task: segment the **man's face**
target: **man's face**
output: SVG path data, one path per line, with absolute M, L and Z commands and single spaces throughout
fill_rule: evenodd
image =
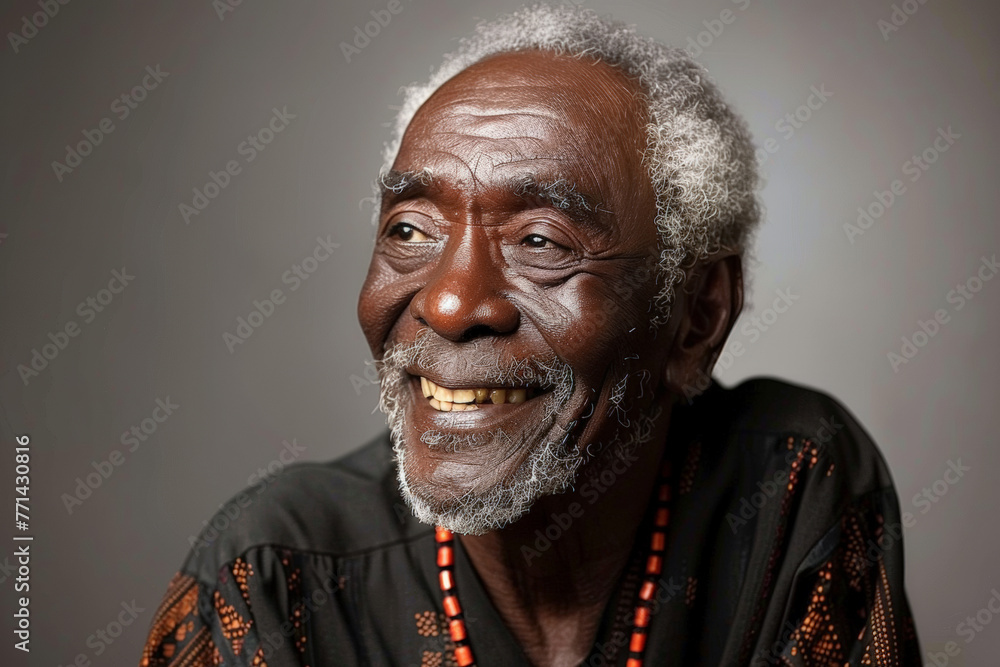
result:
M 359 319 L 374 356 L 382 361 L 383 404 L 392 428 L 403 490 L 421 519 L 444 524 L 459 532 L 481 533 L 520 517 L 539 496 L 564 490 L 601 445 L 627 441 L 659 399 L 668 347 L 649 326 L 656 281 L 655 195 L 642 162 L 647 117 L 638 85 L 608 65 L 536 52 L 497 55 L 470 67 L 445 84 L 420 108 L 406 131 L 386 184 L 373 258 L 359 301 Z

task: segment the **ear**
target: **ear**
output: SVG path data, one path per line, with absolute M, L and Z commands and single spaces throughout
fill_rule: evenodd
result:
M 677 296 L 675 314 L 677 318 L 673 344 L 665 369 L 665 383 L 670 392 L 689 398 L 700 393 L 708 386 L 715 363 L 743 306 L 742 260 L 736 252 L 726 250 L 696 264 Z

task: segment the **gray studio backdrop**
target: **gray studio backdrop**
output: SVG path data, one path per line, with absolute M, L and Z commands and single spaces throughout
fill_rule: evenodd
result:
M 402 85 L 423 78 L 477 21 L 516 7 L 518 2 L 367 1 L 347 3 L 200 0 L 171 3 L 75 2 L 12 2 L 2 10 L 3 174 L 0 226 L 0 435 L 0 498 L 7 508 L 0 533 L 0 663 L 68 666 L 81 655 L 93 665 L 134 665 L 161 595 L 204 521 L 235 492 L 288 462 L 336 458 L 379 431 L 383 423 L 354 306 L 371 249 L 371 186 Z M 695 53 L 747 118 L 760 148 L 767 218 L 754 252 L 751 301 L 719 363 L 724 383 L 766 373 L 821 388 L 845 402 L 875 437 L 891 467 L 906 513 L 907 585 L 926 652 L 956 642 L 946 664 L 992 665 L 1000 651 L 1000 622 L 987 605 L 1000 589 L 997 468 L 999 282 L 990 263 L 1000 250 L 997 174 L 998 64 L 995 3 L 934 0 L 829 2 L 685 1 L 586 2 Z M 14 650 L 14 535 L 31 535 L 31 656 Z M 30 435 L 30 526 L 22 533 L 14 525 L 14 436 Z

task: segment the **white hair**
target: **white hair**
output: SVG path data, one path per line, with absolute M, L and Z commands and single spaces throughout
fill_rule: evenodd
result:
M 724 248 L 743 253 L 760 216 L 754 148 L 744 120 L 726 105 L 718 88 L 709 79 L 706 70 L 681 49 L 668 47 L 636 33 L 634 28 L 586 9 L 538 4 L 478 25 L 473 35 L 462 40 L 457 50 L 447 56 L 427 82 L 403 87 L 403 104 L 397 115 L 393 139 L 385 145 L 383 173 L 391 167 L 407 127 L 421 105 L 446 81 L 476 62 L 496 54 L 538 49 L 577 58 L 591 57 L 615 67 L 637 80 L 648 107 L 647 143 L 644 159 L 656 196 L 656 226 L 660 242 L 658 268 L 663 285 L 655 300 L 654 325 L 664 322 L 669 313 L 675 285 L 684 280 L 686 268 Z

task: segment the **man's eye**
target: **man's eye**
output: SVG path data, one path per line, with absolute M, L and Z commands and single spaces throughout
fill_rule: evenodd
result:
M 416 243 L 430 241 L 429 237 L 416 227 L 411 224 L 403 222 L 400 222 L 393 225 L 389 231 L 389 236 L 398 238 L 405 242 Z
M 530 234 L 523 239 L 521 243 L 533 248 L 558 248 L 560 246 L 543 236 L 536 234 Z

